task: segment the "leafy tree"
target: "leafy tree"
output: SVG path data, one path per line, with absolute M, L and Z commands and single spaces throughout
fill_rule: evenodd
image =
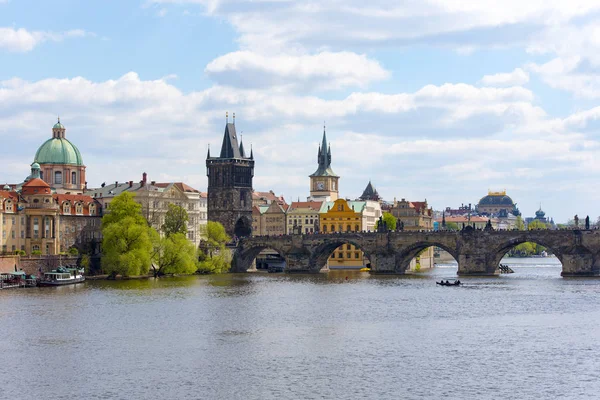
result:
M 151 229 L 150 233 L 153 249 L 151 257 L 153 273 L 155 277 L 167 274 L 188 274 L 196 272 L 198 268 L 198 261 L 194 244 L 187 240 L 186 236 L 181 233 L 174 233 L 169 236 L 161 237 L 157 230 Z
M 202 232 L 204 238 L 201 245 L 201 250 L 199 256 L 199 271 L 206 273 L 219 273 L 228 271 L 230 267 L 231 259 L 229 252 L 225 246 L 231 239 L 227 234 L 222 224 L 213 221 L 210 221 L 203 227 Z
M 165 221 L 161 228 L 167 237 L 178 233 L 186 235 L 187 231 L 187 223 L 189 219 L 187 211 L 183 207 L 173 204 L 168 204 L 168 210 L 165 216 Z
M 68 254 L 74 256 L 80 255 L 79 254 L 79 252 L 77 248 L 76 247 L 72 247 L 68 249 Z
M 448 230 L 458 230 L 460 229 L 457 223 L 453 222 L 446 222 L 446 226 L 445 229 Z
M 141 212 L 141 205 L 134 200 L 135 195 L 128 192 L 123 192 L 117 196 L 110 202 L 108 212 L 103 216 L 102 221 L 103 226 L 115 222 L 121 222 L 124 218 L 129 217 L 133 218 L 135 223 L 148 225 Z
M 135 202 L 133 195 L 127 192 L 123 192 L 110 203 L 110 212 L 104 215 L 102 221 L 103 246 L 102 269 L 113 277 L 119 274 L 126 276 L 147 274 L 150 264 L 150 258 L 152 247 L 149 235 L 149 228 L 145 219 L 141 213 L 141 206 Z
M 519 214 L 519 216 L 517 216 L 515 224 L 515 228 L 520 231 L 525 230 L 525 226 L 522 218 Z
M 397 220 L 392 214 L 388 212 L 384 212 L 382 215 L 382 219 L 385 223 L 387 227 L 388 230 L 395 230 L 397 225 Z M 379 226 L 379 221 L 378 219 L 375 228 L 377 230 Z
M 91 260 L 89 255 L 87 254 L 83 254 L 81 258 L 80 265 L 83 268 L 86 275 L 90 273 Z
M 548 226 L 543 222 L 539 220 L 532 220 L 528 225 L 528 230 L 543 230 L 548 229 Z

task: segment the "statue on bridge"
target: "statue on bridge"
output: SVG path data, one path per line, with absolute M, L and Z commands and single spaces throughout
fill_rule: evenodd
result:
M 574 224 L 577 229 L 579 226 L 579 220 L 578 215 L 575 215 L 574 218 Z
M 585 223 L 585 229 L 588 230 L 590 229 L 590 220 L 589 216 L 590 215 L 586 216 Z
M 493 231 L 494 229 L 491 223 L 491 219 L 488 219 L 488 220 L 484 229 L 484 231 Z

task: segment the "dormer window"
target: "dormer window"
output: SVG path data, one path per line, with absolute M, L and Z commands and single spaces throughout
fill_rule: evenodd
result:
M 71 208 L 70 203 L 66 202 L 63 206 L 63 213 L 66 214 L 70 214 L 71 212 Z
M 95 216 L 96 214 L 96 208 L 95 204 L 90 204 L 89 209 L 89 215 L 91 216 Z
M 82 215 L 83 213 L 83 207 L 81 203 L 77 203 L 76 206 L 76 214 L 78 215 Z

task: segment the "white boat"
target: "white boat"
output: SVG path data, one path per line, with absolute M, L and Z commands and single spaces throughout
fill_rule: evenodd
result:
M 59 286 L 79 283 L 85 280 L 82 271 L 75 268 L 68 268 L 60 267 L 55 270 L 49 272 L 45 272 L 40 282 L 39 281 L 39 286 Z

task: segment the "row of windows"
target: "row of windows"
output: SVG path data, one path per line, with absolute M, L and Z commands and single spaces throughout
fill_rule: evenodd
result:
M 346 225 L 346 229 L 344 231 L 343 226 L 343 225 L 339 224 L 338 227 L 337 232 L 351 232 L 353 231 L 351 225 Z M 336 232 L 336 226 L 332 224 L 332 225 L 329 226 L 329 232 Z M 328 225 L 323 225 L 322 227 L 322 231 L 324 232 L 328 232 Z M 355 225 L 354 227 L 354 231 L 356 232 L 360 231 L 360 229 L 359 225 Z
M 330 258 L 333 259 L 352 259 L 352 258 L 356 259 L 360 259 L 360 252 L 356 251 L 357 252 L 347 252 L 337 251 L 332 253 Z

